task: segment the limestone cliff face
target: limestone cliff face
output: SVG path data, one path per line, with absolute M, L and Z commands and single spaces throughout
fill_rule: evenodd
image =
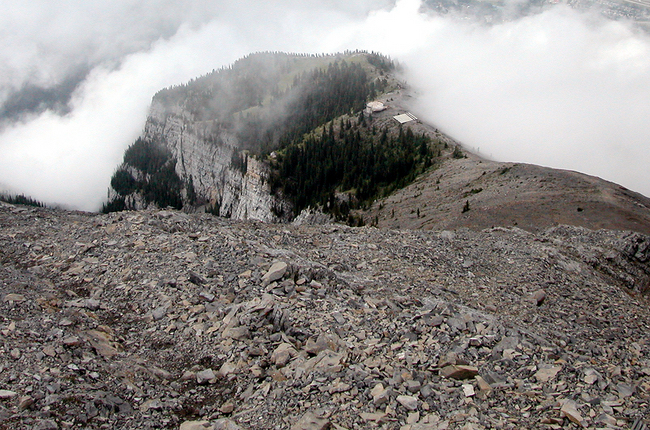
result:
M 191 182 L 198 201 L 211 207 L 219 208 L 219 215 L 240 220 L 251 219 L 266 222 L 281 222 L 289 220 L 291 213 L 291 204 L 280 195 L 272 195 L 268 180 L 270 171 L 267 165 L 247 155 L 243 167 L 234 167 L 231 162 L 233 156 L 238 150 L 239 143 L 235 133 L 212 121 L 194 121 L 191 113 L 177 105 L 164 105 L 154 99 L 142 138 L 160 143 L 167 147 L 176 161 L 175 171 L 184 183 Z M 188 197 L 185 192 L 184 199 Z
M 266 221 L 278 221 L 285 220 L 291 215 L 291 205 L 284 198 L 273 195 L 269 182 L 269 170 L 268 166 L 252 157 L 246 157 L 245 172 L 231 167 L 224 171 L 223 191 L 221 197 L 220 215 L 236 219 L 252 219 Z

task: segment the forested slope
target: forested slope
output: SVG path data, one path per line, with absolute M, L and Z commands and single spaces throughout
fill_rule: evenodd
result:
M 423 134 L 418 135 L 394 122 L 377 126 L 370 112 L 363 113 L 368 102 L 402 86 L 395 77 L 396 65 L 388 58 L 375 53 L 355 52 L 325 56 L 276 53 L 260 53 L 247 56 L 229 67 L 217 70 L 187 83 L 162 90 L 154 96 L 151 111 L 143 135 L 126 151 L 124 159 L 112 178 L 110 197 L 103 211 L 171 206 L 178 209 L 202 207 L 216 214 L 229 217 L 261 219 L 267 221 L 289 220 L 307 207 L 318 207 L 340 219 L 357 223 L 358 219 L 349 218 L 349 209 L 362 207 L 374 198 L 404 185 L 431 166 L 440 151 L 435 141 Z

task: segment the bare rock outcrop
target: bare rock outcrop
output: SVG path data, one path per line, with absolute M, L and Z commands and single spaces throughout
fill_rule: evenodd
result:
M 269 182 L 269 167 L 246 154 L 242 168 L 235 168 L 231 162 L 234 153 L 239 153 L 239 143 L 234 133 L 224 128 L 213 130 L 215 121 L 196 121 L 190 112 L 177 105 L 165 105 L 154 98 L 143 136 L 145 140 L 158 142 L 168 148 L 176 161 L 175 170 L 181 180 L 188 181 L 191 177 L 194 190 L 209 207 L 216 208 L 221 216 L 241 220 L 249 219 L 267 222 L 277 222 L 289 220 L 291 212 L 291 204 L 279 194 L 273 194 Z M 143 205 L 135 206 L 139 210 Z

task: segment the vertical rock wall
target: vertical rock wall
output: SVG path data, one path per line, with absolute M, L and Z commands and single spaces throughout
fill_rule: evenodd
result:
M 270 173 L 268 165 L 248 156 L 245 171 L 232 167 L 231 160 L 240 143 L 234 133 L 209 121 L 194 121 L 191 113 L 178 106 L 165 106 L 154 100 L 145 128 L 143 138 L 163 144 L 171 151 L 176 161 L 176 173 L 186 183 L 192 178 L 194 189 L 199 199 L 209 205 L 220 206 L 219 215 L 241 220 L 250 219 L 266 222 L 279 222 L 288 221 L 291 216 L 291 204 L 280 195 L 272 195 L 268 180 Z

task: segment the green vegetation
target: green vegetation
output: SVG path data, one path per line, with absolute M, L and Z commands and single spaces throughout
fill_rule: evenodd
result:
M 242 150 L 249 150 L 253 154 L 264 154 L 286 145 L 317 127 L 341 115 L 362 109 L 366 101 L 385 89 L 388 82 L 384 75 L 395 68 L 394 63 L 387 57 L 374 53 L 358 52 L 333 55 L 304 55 L 267 52 L 252 54 L 239 60 L 229 67 L 220 69 L 184 84 L 162 90 L 154 96 L 154 100 L 171 111 L 178 105 L 190 112 L 193 121 L 204 123 L 206 140 L 216 142 L 224 129 L 235 132 Z
M 45 204 L 23 194 L 15 195 L 11 195 L 2 193 L 0 196 L 0 201 L 12 204 L 39 207 L 45 207 Z
M 171 152 L 165 148 L 152 142 L 146 141 L 139 137 L 125 152 L 124 157 L 124 164 L 131 166 L 146 174 L 152 174 L 158 171 L 172 156 Z
M 392 133 L 386 128 L 375 134 L 368 127 L 364 127 L 365 118 L 361 115 L 354 120 L 341 120 L 336 129 L 332 121 L 318 134 L 310 134 L 283 149 L 274 162 L 275 172 L 271 183 L 275 189 L 280 188 L 292 200 L 296 213 L 309 206 L 320 206 L 339 220 L 346 220 L 350 214 L 350 210 L 360 208 L 379 196 L 385 196 L 409 183 L 431 166 L 437 153 L 430 138 L 423 134 L 418 136 L 409 128 L 399 128 L 398 132 Z
M 237 152 L 237 151 L 232 154 L 231 161 L 231 166 L 238 170 L 243 174 L 245 174 L 247 170 L 248 166 L 248 154 L 245 152 Z
M 280 146 L 284 146 L 288 143 L 333 119 L 352 111 L 358 112 L 364 108 L 367 100 L 375 95 L 375 86 L 369 84 L 365 70 L 358 64 L 341 61 L 330 64 L 326 70 L 318 69 L 295 78 L 291 92 L 299 93 L 301 97 L 295 98 L 287 105 L 287 116 L 288 122 L 285 133 L 281 140 Z
M 364 221 L 349 211 L 367 206 L 372 200 L 404 186 L 432 165 L 440 150 L 427 136 L 415 134 L 408 126 L 386 125 L 379 129 L 363 112 L 367 102 L 386 90 L 389 82 L 385 75 L 396 68 L 392 60 L 379 54 L 358 52 L 341 55 L 303 55 L 272 53 L 260 53 L 247 56 L 227 68 L 220 69 L 185 84 L 160 91 L 153 99 L 171 116 L 177 115 L 179 106 L 192 124 L 200 125 L 204 140 L 218 144 L 224 131 L 235 135 L 239 144 L 230 161 L 232 167 L 243 173 L 247 172 L 249 156 L 268 161 L 272 168 L 271 185 L 274 192 L 280 191 L 292 201 L 296 213 L 309 206 L 320 206 L 340 220 L 359 226 Z M 104 206 L 104 211 L 121 210 L 130 205 L 129 197 L 138 192 L 146 203 L 181 208 L 184 203 L 197 204 L 206 200 L 196 192 L 192 177 L 181 179 L 176 173 L 175 160 L 165 144 L 165 136 L 161 135 L 156 142 L 139 138 L 125 151 L 123 164 L 111 178 L 111 185 L 118 195 Z M 206 210 L 219 214 L 220 204 Z M 274 212 L 283 213 L 284 208 L 275 208 Z M 274 150 L 277 156 L 268 157 Z
M 138 183 L 135 179 L 126 169 L 122 167 L 117 170 L 113 175 L 111 179 L 111 187 L 121 196 L 126 196 L 132 193 L 138 189 Z
M 254 154 L 267 154 L 276 149 L 285 147 L 320 126 L 342 115 L 352 112 L 357 112 L 364 108 L 367 101 L 376 95 L 377 91 L 382 91 L 387 83 L 385 79 L 372 80 L 361 64 L 344 60 L 334 60 L 325 67 L 320 67 L 294 75 L 292 83 L 283 91 L 275 88 L 272 95 L 265 103 L 268 109 L 260 109 L 258 105 L 240 114 L 236 127 L 238 139 L 241 143 L 241 149 L 249 150 Z M 387 59 L 379 60 L 386 69 L 392 63 Z
M 159 208 L 172 207 L 180 210 L 183 206 L 181 191 L 184 185 L 175 170 L 175 160 L 171 160 L 151 175 L 148 179 L 144 181 L 142 188 L 144 198 L 146 203 L 155 203 Z
M 139 138 L 125 151 L 124 160 L 122 166 L 116 170 L 111 179 L 111 186 L 119 196 L 102 206 L 102 213 L 127 210 L 126 197 L 135 192 L 140 192 L 146 204 L 154 203 L 159 207 L 172 207 L 178 209 L 183 207 L 182 191 L 185 186 L 189 200 L 196 199 L 192 179 L 184 185 L 175 170 L 176 161 L 168 150 L 154 143 Z M 133 168 L 142 173 L 142 179 L 138 180 L 129 172 L 129 168 Z
M 466 158 L 459 145 L 455 146 L 454 150 L 452 154 L 452 157 L 456 159 Z
M 102 205 L 101 212 L 104 213 L 123 211 L 127 209 L 124 197 L 119 197 L 108 202 L 103 204 Z

